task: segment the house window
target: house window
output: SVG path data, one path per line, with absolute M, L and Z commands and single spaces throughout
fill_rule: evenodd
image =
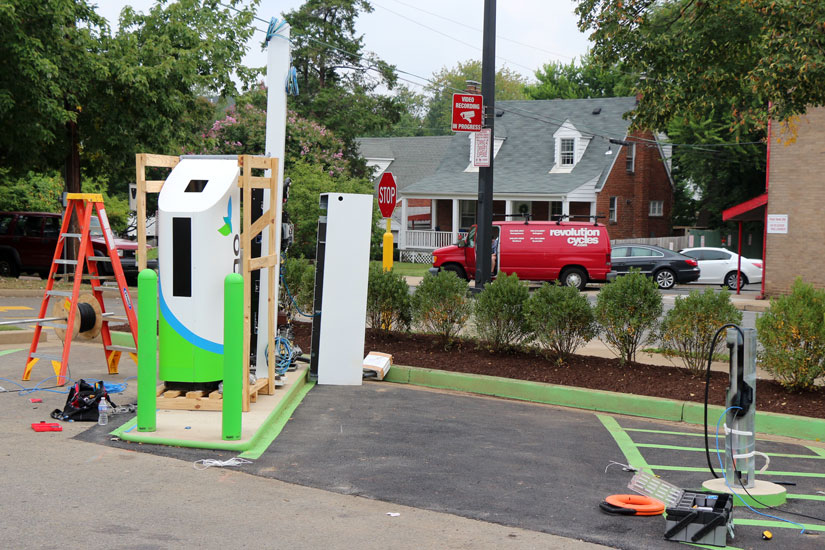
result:
M 649 216 L 663 216 L 663 201 L 659 200 L 651 200 L 649 204 Z
M 610 197 L 609 210 L 609 222 L 617 222 L 617 197 L 613 196 L 615 197 Z
M 569 138 L 564 138 L 560 140 L 560 161 L 561 166 L 570 167 L 574 166 L 575 154 L 575 139 Z
M 460 223 L 459 226 L 462 231 L 468 230 L 472 225 L 476 223 L 476 205 L 477 201 L 471 200 L 459 200 L 460 213 L 459 218 Z
M 626 171 L 629 173 L 633 173 L 635 169 L 635 143 L 627 146 L 626 153 Z
M 551 201 L 550 206 L 550 220 L 554 220 L 559 219 L 563 212 L 563 203 L 560 201 Z

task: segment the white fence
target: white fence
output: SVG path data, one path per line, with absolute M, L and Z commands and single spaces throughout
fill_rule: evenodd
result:
M 431 251 L 449 245 L 454 244 L 452 232 L 445 231 L 413 230 L 399 231 L 399 240 L 398 245 L 399 249 L 404 250 L 409 249 L 423 251 Z M 466 233 L 460 232 L 459 237 L 466 235 Z
M 675 251 L 689 247 L 689 236 L 669 236 L 671 237 L 648 238 L 619 239 L 610 241 L 612 246 L 622 244 L 646 244 L 653 245 Z

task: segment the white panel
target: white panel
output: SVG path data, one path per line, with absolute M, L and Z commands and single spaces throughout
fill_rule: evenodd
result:
M 362 368 L 365 334 L 367 290 L 369 267 L 370 233 L 374 198 L 370 195 L 328 193 L 328 200 L 325 257 L 318 359 L 318 384 L 360 385 L 362 381 Z
M 275 249 L 278 259 L 275 269 L 277 274 L 280 269 L 280 252 L 282 209 L 282 200 L 284 173 L 285 130 L 286 126 L 287 102 L 285 85 L 287 81 L 290 64 L 290 26 L 285 24 L 267 44 L 267 114 L 266 123 L 265 154 L 279 158 L 279 168 L 277 176 L 277 196 L 275 200 Z M 266 337 L 268 330 L 268 268 L 260 269 L 260 282 L 256 373 L 267 372 L 267 365 L 265 357 Z M 261 248 L 262 255 L 267 255 L 269 248 L 269 231 L 263 231 Z M 270 207 L 269 191 L 263 190 L 263 212 Z M 279 291 L 279 278 L 276 274 L 275 280 L 276 312 L 278 307 L 277 298 Z

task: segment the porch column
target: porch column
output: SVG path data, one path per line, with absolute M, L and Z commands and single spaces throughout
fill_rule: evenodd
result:
M 562 215 L 566 217 L 567 216 L 569 216 L 569 201 L 567 197 L 565 195 L 562 200 Z
M 403 243 L 403 247 L 406 248 L 406 233 L 408 229 L 408 221 L 407 202 L 407 198 L 400 199 L 401 205 L 401 226 L 399 229 L 399 249 L 401 249 Z M 401 236 L 403 231 L 403 238 Z
M 458 242 L 459 224 L 459 199 L 452 199 L 452 242 Z
M 431 229 L 434 230 L 438 226 L 437 217 L 437 199 L 431 199 Z
M 505 200 L 505 220 L 510 222 L 511 218 L 513 202 L 513 201 L 509 200 Z
M 595 200 L 590 202 L 590 216 L 594 216 L 593 221 L 594 223 L 598 221 L 595 217 L 597 214 L 596 206 L 596 202 Z

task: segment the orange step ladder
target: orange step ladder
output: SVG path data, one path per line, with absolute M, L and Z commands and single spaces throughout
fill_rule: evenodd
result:
M 90 334 L 99 330 L 102 339 L 109 374 L 117 374 L 119 361 L 122 353 L 127 351 L 136 361 L 137 335 L 137 319 L 103 203 L 103 197 L 99 194 L 71 193 L 66 195 L 67 205 L 46 286 L 22 380 L 29 380 L 34 366 L 41 359 L 50 361 L 59 385 L 65 385 L 72 339 L 82 333 L 81 328 Z M 41 332 L 44 327 L 55 328 L 57 334 L 64 333 L 62 355 L 57 355 L 37 352 Z M 109 328 L 110 322 L 128 322 L 135 346 L 131 347 L 113 345 Z M 127 317 L 115 318 L 106 311 L 103 296 L 103 291 L 118 291 Z M 61 265 L 75 266 L 72 291 L 54 290 L 55 277 Z M 92 215 L 98 218 L 107 250 L 107 256 L 97 256 L 91 240 L 90 227 Z M 77 260 L 63 259 L 63 253 L 69 238 L 79 239 Z M 52 298 L 63 301 L 55 307 L 55 312 L 62 311 L 61 319 L 55 324 L 55 317 L 45 318 Z M 91 282 L 93 298 L 82 296 L 80 292 L 81 282 L 84 277 Z M 98 262 L 111 262 L 113 275 L 101 275 Z M 73 213 L 77 218 L 81 233 L 69 233 Z M 103 281 L 116 280 L 116 286 L 104 285 Z

